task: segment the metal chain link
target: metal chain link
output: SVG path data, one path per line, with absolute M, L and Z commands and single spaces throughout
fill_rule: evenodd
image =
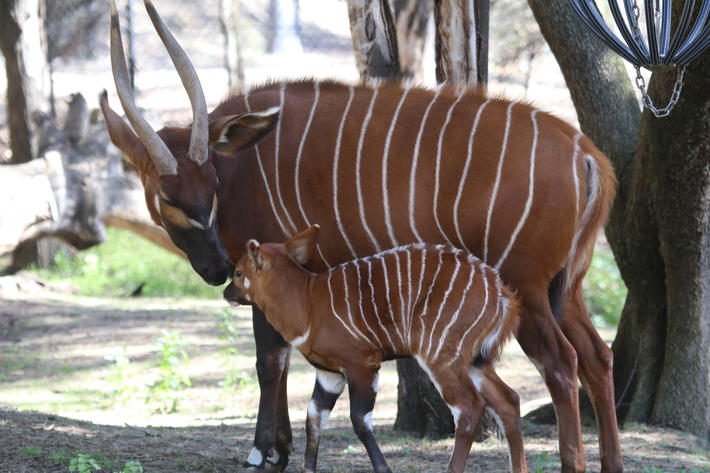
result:
M 684 82 L 685 66 L 679 68 L 677 74 L 670 99 L 667 105 L 660 109 L 655 106 L 651 98 L 648 94 L 645 80 L 643 76 L 641 75 L 640 66 L 635 65 L 636 73 L 636 85 L 641 92 L 643 105 L 647 108 L 657 117 L 665 117 L 669 115 L 678 101 Z
M 634 64 L 636 71 L 636 76 L 635 80 L 637 88 L 640 90 L 642 98 L 642 104 L 654 114 L 654 116 L 659 118 L 668 116 L 678 101 L 684 84 L 685 66 L 679 68 L 677 74 L 672 93 L 668 103 L 665 107 L 659 109 L 654 104 L 652 99 L 648 93 L 645 79 L 641 74 L 640 65 Z M 640 9 L 637 0 L 633 0 L 632 10 L 636 19 L 636 25 L 634 25 L 633 32 L 635 39 L 639 40 L 641 33 L 638 27 L 640 15 Z M 659 13 L 659 4 L 656 0 L 656 12 Z

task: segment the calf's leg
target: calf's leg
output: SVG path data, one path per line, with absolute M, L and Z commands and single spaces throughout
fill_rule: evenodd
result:
M 316 380 L 311 400 L 308 409 L 306 427 L 307 441 L 305 455 L 301 473 L 315 473 L 316 469 L 317 459 L 321 430 L 325 427 L 328 417 L 345 386 L 345 377 L 340 373 L 326 371 L 318 369 L 316 376 Z
M 353 427 L 356 434 L 367 450 L 375 473 L 392 473 L 389 468 L 375 440 L 372 429 L 372 413 L 376 398 L 377 370 L 368 370 L 364 368 L 346 369 L 350 400 L 350 414 Z
M 260 393 L 260 399 L 253 447 L 244 465 L 247 469 L 279 472 L 284 470 L 288 462 L 288 456 L 290 449 L 291 430 L 288 416 L 285 387 L 290 349 L 290 345 L 281 336 L 267 321 L 263 313 L 253 306 L 253 326 L 257 356 L 256 364 Z M 276 444 L 276 438 L 288 443 Z M 280 435 L 275 434 L 278 425 Z

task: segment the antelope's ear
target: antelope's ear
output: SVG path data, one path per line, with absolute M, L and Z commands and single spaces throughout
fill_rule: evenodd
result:
M 290 256 L 294 258 L 299 264 L 304 265 L 309 261 L 315 251 L 318 238 L 318 234 L 320 226 L 315 224 L 302 232 L 296 235 L 286 242 L 285 245 Z
M 133 131 L 115 111 L 110 108 L 108 101 L 106 89 L 99 96 L 100 106 L 106 125 L 112 143 L 122 151 L 127 160 L 137 168 L 141 173 L 146 174 L 149 167 L 153 165 L 147 150 L 140 141 L 138 137 Z
M 233 115 L 213 120 L 209 125 L 210 146 L 213 150 L 226 155 L 232 155 L 238 151 L 252 145 L 269 133 L 278 122 L 280 111 L 279 107 L 272 107 L 265 111 Z
M 258 241 L 252 239 L 247 242 L 247 253 L 248 257 L 252 262 L 258 271 L 262 270 L 264 266 L 264 259 L 262 254 L 260 250 L 260 245 Z

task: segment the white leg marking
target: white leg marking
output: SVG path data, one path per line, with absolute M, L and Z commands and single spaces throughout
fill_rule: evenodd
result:
M 430 333 L 427 350 L 427 357 L 428 359 L 431 352 L 433 337 L 436 330 L 437 325 L 440 319 L 454 285 L 459 272 L 461 264 L 460 259 L 456 256 L 456 264 L 447 289 L 443 296 L 442 300 L 439 305 L 439 309 L 436 317 L 433 322 L 431 326 Z
M 331 411 L 326 409 L 324 409 L 320 411 L 320 429 L 322 430 L 326 428 L 329 417 Z
M 456 351 L 456 355 L 451 358 L 449 364 L 459 357 L 460 357 L 463 344 L 468 335 L 477 325 L 485 313 L 488 305 L 489 295 L 488 287 L 489 287 L 488 283 L 486 267 L 485 265 L 480 265 L 479 267 L 484 285 L 484 292 L 485 292 L 483 305 L 479 314 L 475 320 L 464 333 L 460 340 Z
M 288 221 L 292 231 L 294 234 L 298 232 L 298 228 L 294 223 L 286 207 L 281 193 L 280 184 L 279 162 L 280 158 L 280 140 L 282 119 L 278 119 L 275 134 L 275 156 L 274 161 L 276 193 L 282 210 Z M 280 86 L 279 93 L 279 98 L 280 102 L 279 106 L 281 113 L 281 117 L 285 116 L 284 109 L 286 82 Z
M 509 467 L 509 471 L 513 471 L 513 466 L 511 452 L 509 444 L 506 433 L 506 430 L 501 418 L 499 416 L 494 410 L 490 408 L 486 408 L 486 411 L 493 417 L 505 439 L 506 443 L 508 446 Z
M 480 369 L 474 367 L 470 367 L 468 371 L 469 376 L 475 386 L 476 390 L 480 392 L 483 386 L 485 379 Z
M 371 303 L 376 317 L 381 330 L 385 334 L 392 349 L 392 353 L 396 353 L 396 348 L 392 339 L 389 332 L 384 325 L 380 317 L 379 310 L 376 301 L 375 296 L 375 292 L 374 287 L 372 281 L 372 269 L 371 260 L 367 259 L 366 263 L 368 267 L 368 281 L 371 293 Z
M 474 279 L 475 273 L 475 267 L 473 264 L 469 264 L 470 270 L 469 278 L 466 286 L 461 296 L 460 302 L 455 312 L 448 323 L 444 328 L 440 337 L 438 346 L 432 359 L 436 360 L 438 357 L 445 343 L 448 343 L 448 333 L 450 329 L 456 322 L 461 311 Z
M 366 427 L 369 431 L 373 431 L 373 427 L 372 418 L 373 412 L 371 411 L 366 414 L 365 415 L 363 419 Z
M 433 105 L 437 99 L 442 89 L 443 88 L 439 87 L 433 97 L 426 109 L 422 119 L 415 143 L 412 161 L 412 166 L 410 175 L 409 192 L 409 201 L 408 210 L 410 227 L 418 243 L 423 241 L 416 228 L 414 216 L 414 201 L 416 182 L 416 175 L 418 164 L 418 160 L 420 152 L 421 142 L 427 120 Z
M 512 108 L 515 102 L 510 102 L 507 108 L 506 119 L 506 123 L 504 131 L 502 146 L 498 164 L 496 178 L 489 205 L 486 221 L 484 241 L 483 258 L 484 263 L 488 261 L 488 243 L 493 209 L 496 199 L 500 183 L 509 134 L 512 114 Z
M 255 447 L 253 447 L 247 459 L 247 463 L 251 465 L 257 466 L 261 465 L 261 464 L 263 460 L 263 456 L 261 452 Z
M 358 289 L 357 287 L 358 294 L 358 298 L 360 317 L 373 339 L 377 341 L 377 343 L 383 351 L 385 351 L 382 343 L 376 333 L 371 327 L 367 319 L 368 319 L 367 315 L 364 313 L 362 297 L 361 275 L 360 268 L 360 262 L 356 262 L 355 265 L 357 275 Z
M 276 209 L 270 187 L 266 175 L 261 158 L 259 147 L 257 142 L 254 146 L 257 162 L 267 195 L 272 211 L 283 234 L 288 237 L 293 236 L 286 228 L 279 214 Z M 245 104 L 248 112 L 251 112 L 250 105 L 248 99 L 248 94 L 244 94 L 244 98 Z
M 333 204 L 337 226 L 347 246 L 351 253 L 353 258 L 358 257 L 350 240 L 346 234 L 340 215 L 339 206 L 338 183 L 338 171 L 343 131 L 346 121 L 354 96 L 354 88 L 351 84 L 349 87 L 349 97 L 347 102 L 340 122 L 336 143 L 334 155 L 332 180 L 333 182 Z
M 316 369 L 316 378 L 319 385 L 327 392 L 334 394 L 341 394 L 346 383 L 346 379 L 342 374 L 319 369 Z
M 398 246 L 397 240 L 394 234 L 394 230 L 392 226 L 389 201 L 389 189 L 387 184 L 388 174 L 388 164 L 389 152 L 391 141 L 400 112 L 405 99 L 409 91 L 409 88 L 405 88 L 401 96 L 393 117 L 386 137 L 383 154 L 382 169 L 382 186 L 384 210 L 385 222 L 392 246 L 394 247 Z
M 268 462 L 273 464 L 277 464 L 280 458 L 280 456 L 279 452 L 272 448 L 270 451 L 268 457 L 267 455 L 267 460 Z
M 471 162 L 474 139 L 483 111 L 490 102 L 489 98 L 480 106 L 475 117 L 471 131 L 469 135 L 467 156 L 463 172 L 459 184 L 457 194 L 454 203 L 453 214 L 455 230 L 460 243 L 460 246 L 470 252 L 463 238 L 459 224 L 459 215 L 460 203 L 462 198 L 464 186 L 468 177 Z
M 427 294 L 425 298 L 424 306 L 419 316 L 420 318 L 420 338 L 418 348 L 418 352 L 421 353 L 423 346 L 425 329 L 424 324 L 424 317 L 426 316 L 428 308 L 429 300 L 441 269 L 443 260 L 443 253 L 441 248 L 437 247 L 439 256 L 437 267 L 430 283 L 429 288 Z
M 451 241 L 443 230 L 438 215 L 438 201 L 440 186 L 440 167 L 444 136 L 456 105 L 461 101 L 465 93 L 465 88 L 459 94 L 454 102 L 449 108 L 443 125 L 440 131 L 438 141 L 436 158 L 435 175 L 434 179 L 435 183 L 433 202 L 433 213 L 436 225 L 439 231 L 446 241 L 451 246 L 455 246 Z
M 508 244 L 496 265 L 494 269 L 499 270 L 507 257 L 529 215 L 532 204 L 534 192 L 534 177 L 537 151 L 538 137 L 538 124 L 536 117 L 538 110 L 533 110 L 531 114 L 531 119 L 533 126 L 533 141 L 531 149 L 529 173 L 529 181 L 528 196 L 523 213 L 517 224 Z
M 400 339 L 402 348 L 406 347 L 403 336 L 396 322 L 394 313 L 391 302 L 390 293 L 389 276 L 384 256 L 380 256 L 377 258 L 381 261 L 382 265 L 384 282 L 385 282 L 386 295 L 386 302 L 390 317 L 391 318 L 393 327 L 397 333 Z
M 461 412 L 461 411 L 458 407 L 449 405 L 448 407 L 449 407 L 453 417 L 456 429 L 458 427 L 458 423 Z
M 330 270 L 328 273 L 327 283 L 329 291 L 330 299 L 331 310 L 333 314 L 340 322 L 344 327 L 355 339 L 360 338 L 356 334 L 341 317 L 336 311 L 334 304 L 334 298 L 332 289 L 332 285 L 331 281 L 334 270 Z M 364 340 L 368 343 L 373 343 L 366 339 Z
M 307 331 L 302 335 L 292 340 L 290 343 L 294 348 L 296 348 L 301 345 L 307 341 L 310 334 L 311 327 L 308 327 Z
M 350 297 L 351 293 L 349 289 L 348 282 L 348 275 L 346 271 L 350 264 L 345 265 L 341 270 L 343 277 L 344 299 L 345 299 L 347 312 L 350 323 L 353 328 L 362 339 L 368 341 L 371 345 L 375 345 L 370 338 L 365 335 L 359 328 L 355 322 L 353 318 L 350 302 Z M 357 268 L 357 262 L 353 263 Z
M 362 224 L 374 247 L 376 252 L 380 252 L 381 248 L 372 231 L 366 221 L 361 182 L 361 165 L 362 151 L 367 130 L 373 111 L 379 89 L 375 87 L 364 119 L 362 125 L 357 148 L 356 161 L 356 180 L 359 216 Z

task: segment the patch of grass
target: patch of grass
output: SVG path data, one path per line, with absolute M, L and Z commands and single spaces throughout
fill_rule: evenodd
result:
M 239 390 L 243 389 L 252 390 L 256 390 L 258 386 L 257 380 L 250 374 L 243 371 L 238 368 L 237 351 L 236 347 L 238 340 L 238 333 L 236 325 L 236 316 L 233 310 L 228 309 L 224 309 L 216 315 L 216 322 L 218 333 L 218 339 L 228 341 L 227 347 L 220 351 L 226 356 L 226 360 L 223 365 L 226 375 L 224 379 L 217 384 L 226 390 Z
M 590 268 L 584 280 L 585 301 L 594 322 L 597 326 L 612 327 L 617 327 L 626 296 L 628 291 L 621 277 L 612 252 L 608 245 L 597 245 Z
M 19 449 L 14 452 L 15 453 L 22 455 L 34 456 L 38 456 L 42 454 L 43 452 L 41 447 L 31 446 L 27 446 Z
M 221 289 L 206 285 L 194 271 L 187 260 L 171 253 L 127 231 L 110 228 L 107 233 L 107 240 L 103 244 L 72 256 L 64 251 L 57 253 L 51 268 L 34 270 L 42 277 L 51 281 L 66 281 L 76 287 L 80 295 L 108 297 L 130 296 L 137 288 L 142 287 L 141 294 L 145 296 L 158 297 L 191 297 L 220 299 Z
M 541 452 L 543 453 L 538 453 L 532 456 L 531 463 L 531 473 L 545 473 L 549 471 L 554 468 L 556 462 L 556 458 L 552 455 L 547 452 Z
M 160 411 L 164 413 L 177 413 L 178 398 L 173 393 L 185 387 L 190 387 L 192 383 L 185 369 L 190 360 L 184 347 L 188 345 L 178 331 L 172 332 L 164 332 L 164 336 L 156 341 L 159 346 L 158 351 L 161 355 L 159 362 L 160 377 L 149 385 L 146 403 L 149 403 L 156 399 L 161 402 Z
M 692 468 L 688 470 L 682 469 L 672 472 L 656 467 L 644 466 L 642 471 L 645 473 L 708 473 L 710 470 L 701 470 L 697 468 Z

